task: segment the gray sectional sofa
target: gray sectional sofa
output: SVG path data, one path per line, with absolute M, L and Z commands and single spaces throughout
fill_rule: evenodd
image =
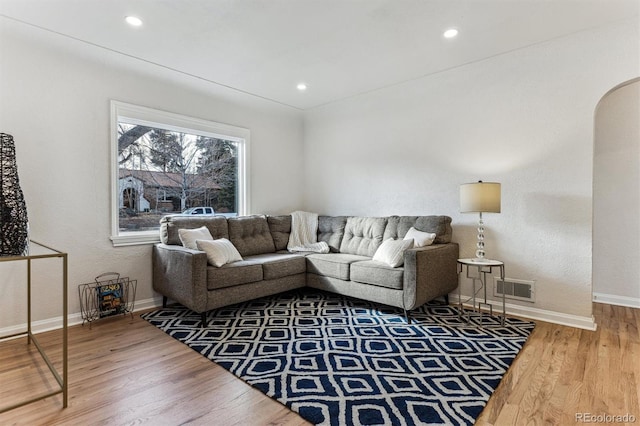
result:
M 291 229 L 291 215 L 271 216 L 256 215 L 228 218 L 220 216 L 204 217 L 164 216 L 161 221 L 161 242 L 153 247 L 153 289 L 162 295 L 165 307 L 168 299 L 175 301 L 201 314 L 203 326 L 206 326 L 206 312 L 213 309 L 306 286 L 380 303 L 403 309 L 405 313 L 437 297 L 445 297 L 457 287 L 457 271 L 458 245 L 451 242 L 451 218 L 446 216 L 404 216 L 374 217 L 318 216 L 318 240 L 328 243 L 331 253 L 290 253 L 286 251 Z M 225 238 L 231 241 L 244 260 L 217 267 L 208 264 L 205 252 L 189 249 L 182 246 L 178 230 L 198 228 L 205 225 L 214 239 Z M 411 227 L 437 235 L 433 245 L 405 250 L 403 266 L 394 268 L 371 259 L 383 241 L 389 238 L 403 238 Z

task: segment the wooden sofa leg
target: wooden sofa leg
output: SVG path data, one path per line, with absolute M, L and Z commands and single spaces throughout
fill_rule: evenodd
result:
M 207 327 L 207 313 L 206 311 L 201 313 L 201 319 L 202 327 L 205 328 Z
M 445 295 L 444 296 L 445 305 L 449 305 L 449 294 L 447 294 Z
M 405 309 L 402 310 L 404 310 L 404 314 L 405 320 L 407 324 L 411 324 L 410 312 Z
M 168 299 L 166 296 L 163 296 L 162 303 L 162 307 L 165 308 L 167 307 Z

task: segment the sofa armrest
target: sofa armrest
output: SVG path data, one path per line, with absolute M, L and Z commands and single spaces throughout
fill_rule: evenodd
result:
M 199 313 L 206 311 L 207 301 L 207 258 L 204 252 L 190 249 L 175 245 L 160 244 L 154 245 L 152 254 L 153 272 L 153 289 L 164 296 L 181 304 Z
M 437 297 L 447 295 L 458 287 L 457 262 L 459 255 L 459 248 L 457 243 L 444 243 L 405 251 L 404 264 L 404 307 L 409 311 Z

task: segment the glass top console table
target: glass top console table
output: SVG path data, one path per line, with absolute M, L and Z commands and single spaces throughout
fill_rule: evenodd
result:
M 28 345 L 33 343 L 56 380 L 59 388 L 42 393 L 25 400 L 4 406 L 0 405 L 0 413 L 62 393 L 62 404 L 65 409 L 68 404 L 68 274 L 68 254 L 32 240 L 29 244 L 29 254 L 22 256 L 0 256 L 0 262 L 27 262 L 27 327 L 26 331 L 0 337 L 0 344 L 6 340 L 26 336 Z M 49 258 L 59 258 L 62 263 L 62 304 L 63 312 L 62 317 L 63 321 L 62 330 L 62 373 L 58 371 L 47 355 L 44 349 L 32 331 L 32 262 Z

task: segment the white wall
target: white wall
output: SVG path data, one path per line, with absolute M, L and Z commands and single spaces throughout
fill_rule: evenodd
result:
M 606 91 L 620 82 L 640 75 L 637 22 L 626 22 L 613 27 L 580 33 L 320 107 L 305 113 L 306 209 L 329 214 L 365 214 L 372 215 L 443 214 L 452 216 L 454 221 L 454 240 L 460 243 L 460 256 L 473 258 L 477 215 L 458 213 L 458 184 L 480 180 L 502 182 L 502 214 L 485 214 L 487 257 L 505 260 L 507 277 L 537 281 L 537 299 L 534 305 L 521 302 L 513 303 L 538 309 L 576 316 L 588 322 L 591 317 L 591 291 L 593 116 L 596 104 Z
M 151 245 L 113 248 L 110 239 L 109 101 L 112 99 L 247 128 L 251 130 L 250 175 L 252 212 L 285 213 L 301 207 L 303 196 L 302 181 L 290 177 L 302 175 L 302 119 L 299 111 L 200 81 L 95 47 L 0 18 L 0 131 L 14 135 L 20 181 L 26 199 L 32 238 L 69 253 L 70 314 L 79 312 L 77 284 L 88 282 L 103 272 L 114 271 L 138 280 L 138 301 L 154 297 L 151 288 Z M 26 322 L 24 298 L 24 267 L 0 265 L 0 329 Z M 61 315 L 59 300 L 59 273 L 53 265 L 34 269 L 34 281 L 37 285 L 35 321 Z
M 593 211 L 594 216 L 593 231 L 593 288 L 595 300 L 636 307 L 640 307 L 640 81 L 636 81 L 618 88 L 605 96 L 598 106 L 595 119 Z
M 285 213 L 300 207 L 326 214 L 448 214 L 454 218 L 454 240 L 461 244 L 461 256 L 473 256 L 477 216 L 458 214 L 458 184 L 479 179 L 500 181 L 503 185 L 503 214 L 486 214 L 488 256 L 505 260 L 509 277 L 537 280 L 538 292 L 535 308 L 586 318 L 591 316 L 593 116 L 595 106 L 605 92 L 617 84 L 640 75 L 637 22 L 581 33 L 314 109 L 302 115 L 297 111 L 202 82 L 158 67 L 0 18 L 0 131 L 15 135 L 21 185 L 26 197 L 33 238 L 70 252 L 69 282 L 71 313 L 78 312 L 77 285 L 112 269 L 139 280 L 138 301 L 152 298 L 150 246 L 113 248 L 109 240 L 109 102 L 110 98 L 251 129 L 251 159 L 252 211 L 264 213 Z M 24 268 L 0 266 L 0 329 L 24 323 Z M 58 317 L 58 271 L 52 262 L 36 267 L 34 278 L 40 285 L 35 320 Z

